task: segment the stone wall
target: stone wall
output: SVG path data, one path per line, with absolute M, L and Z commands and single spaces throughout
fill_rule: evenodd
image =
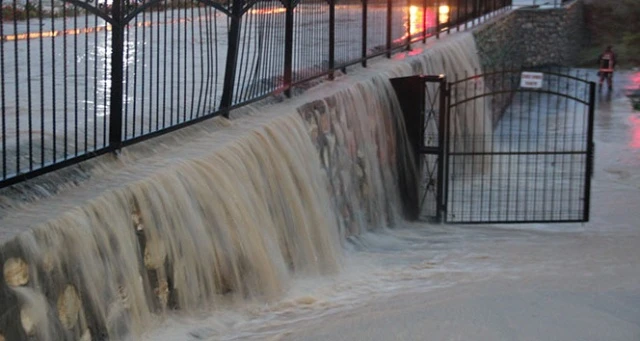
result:
M 560 8 L 544 8 L 528 7 L 515 10 L 504 17 L 486 25 L 481 26 L 474 32 L 482 64 L 484 69 L 494 69 L 513 68 L 549 65 L 556 65 L 569 66 L 576 62 L 580 49 L 587 41 L 587 31 L 584 21 L 584 7 L 583 0 L 576 0 Z
M 479 27 L 474 32 L 475 38 L 482 67 L 485 72 L 493 70 L 518 70 L 522 68 L 545 66 L 570 66 L 577 62 L 581 48 L 587 43 L 588 33 L 584 18 L 584 5 L 583 0 L 576 0 L 563 7 L 557 8 L 548 8 L 528 7 L 515 10 L 506 15 Z M 500 73 L 485 76 L 485 83 L 489 91 L 499 91 L 512 89 L 518 86 L 519 78 L 516 73 L 505 74 Z M 505 109 L 510 104 L 513 93 L 506 91 L 501 95 L 491 96 L 491 108 L 495 125 L 498 121 Z

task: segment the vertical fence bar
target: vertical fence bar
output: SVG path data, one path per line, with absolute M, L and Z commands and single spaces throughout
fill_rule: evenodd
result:
M 386 29 L 387 27 L 386 34 L 386 54 L 387 58 L 391 58 L 392 42 L 392 0 L 387 0 L 387 16 Z
M 68 77 L 67 62 L 67 36 L 65 33 L 62 38 L 62 48 L 63 70 L 62 75 L 64 80 L 63 85 L 63 159 L 66 160 L 68 156 L 68 90 L 67 81 Z M 64 19 L 62 28 L 63 32 L 67 32 L 67 6 L 63 6 L 62 15 Z
M 235 80 L 240 39 L 242 10 L 244 2 L 244 0 L 233 0 L 231 18 L 231 22 L 229 30 L 229 39 L 224 81 L 223 92 L 221 98 L 221 103 L 220 107 L 223 111 L 223 116 L 229 118 L 229 108 L 231 107 L 233 99 L 233 92 L 235 85 Z
M 334 79 L 335 59 L 335 5 L 335 0 L 329 0 L 329 60 L 329 79 L 332 80 Z
M 449 106 L 447 100 L 449 96 L 446 77 L 445 75 L 440 75 L 439 80 L 440 96 L 439 100 L 438 143 L 438 159 L 436 199 L 437 203 L 436 217 L 437 221 L 441 222 L 443 217 L 443 213 L 446 209 L 446 205 L 444 193 L 444 183 L 446 182 L 445 175 L 445 148 L 446 141 L 445 137 L 447 133 L 446 130 L 446 122 L 448 119 Z
M 29 80 L 27 83 L 28 123 L 27 121 L 28 129 L 28 139 L 29 171 L 33 171 L 33 137 L 32 98 L 32 89 L 31 82 L 32 78 L 31 73 L 31 45 L 27 39 L 27 56 L 26 60 L 27 64 L 27 79 Z M 30 9 L 25 9 L 27 22 L 26 26 L 27 36 L 30 36 L 30 31 L 31 29 L 30 24 L 31 20 L 30 15 Z
M 449 157 L 450 152 L 449 148 L 450 136 L 449 128 L 450 124 L 451 108 L 452 99 L 453 85 L 445 80 L 443 91 L 446 91 L 445 100 L 446 111 L 440 118 L 441 121 L 439 127 L 443 129 L 442 132 L 442 161 L 443 166 L 442 181 L 442 203 L 441 210 L 443 215 L 442 220 L 443 222 L 447 222 L 448 212 L 449 207 L 448 203 L 449 193 L 449 174 L 451 174 Z M 454 77 L 457 81 L 457 76 Z
M 412 39 L 411 28 L 411 15 L 412 17 L 411 10 L 411 6 L 407 6 L 407 23 L 406 27 L 407 31 L 406 30 L 407 35 L 407 39 L 406 44 L 407 44 L 407 48 L 406 48 L 408 51 L 411 50 L 411 43 Z
M 122 142 L 123 82 L 123 60 L 124 56 L 123 52 L 124 40 L 124 24 L 122 21 L 122 0 L 115 0 L 112 5 L 112 15 L 113 19 L 112 28 L 112 32 L 111 77 L 110 111 L 109 124 L 109 148 L 113 150 L 120 149 Z
M 16 108 L 14 115 L 15 119 L 14 127 L 15 129 L 15 142 L 16 146 L 15 155 L 15 159 L 16 163 L 15 168 L 15 173 L 20 175 L 20 152 L 21 148 L 20 143 L 20 108 Z M 14 51 L 13 55 L 14 59 L 14 64 L 13 66 L 15 74 L 14 76 L 15 86 L 15 99 L 16 103 L 21 103 L 19 88 L 20 81 L 19 76 L 19 50 L 18 39 L 15 39 L 13 45 Z M 14 16 L 13 21 L 13 33 L 17 35 L 18 33 L 18 20 Z M 16 17 L 17 7 L 17 1 L 13 0 L 12 6 L 13 14 Z M 54 131 L 54 138 L 55 136 L 55 129 Z M 54 149 L 54 155 L 55 153 L 55 147 Z
M 435 14 L 435 31 L 436 39 L 439 39 L 440 33 L 440 24 L 439 5 L 439 1 L 441 0 L 436 0 L 435 2 L 434 0 Z
M 446 0 L 447 12 L 447 34 L 449 35 L 451 31 L 452 19 L 451 2 L 450 0 Z
M 361 63 L 363 67 L 367 67 L 367 40 L 368 38 L 367 33 L 368 27 L 367 22 L 368 0 L 362 0 L 363 7 L 362 14 L 362 34 L 361 55 L 362 61 Z
M 477 0 L 468 0 L 469 2 L 469 16 L 470 26 L 472 29 L 475 25 L 475 19 L 476 15 L 475 10 L 475 4 Z
M 472 27 L 475 27 L 476 25 L 476 20 L 478 17 L 478 7 L 479 9 L 478 2 L 480 0 L 472 0 Z
M 456 23 L 455 21 L 456 27 L 456 31 L 459 32 L 460 30 L 460 14 L 461 0 L 456 0 Z
M 2 155 L 2 175 L 1 179 L 4 180 L 7 178 L 7 146 L 6 123 L 7 112 L 5 103 L 6 99 L 6 95 L 5 71 L 5 57 L 4 44 L 0 44 L 0 95 L 1 133 Z M 4 16 L 0 14 L 0 36 L 4 36 Z M 4 2 L 0 0 L 0 11 L 4 6 Z M 40 148 L 44 149 L 44 145 Z M 43 151 L 41 155 L 45 155 Z
M 293 10 L 295 6 L 294 5 L 293 0 L 287 0 L 286 3 L 285 32 L 284 62 L 284 79 L 285 95 L 290 98 L 291 94 L 292 73 L 293 63 L 293 37 L 294 15 Z
M 477 1 L 478 0 L 471 0 L 471 27 L 475 27 L 476 16 L 477 16 L 476 10 L 477 6 L 476 7 Z
M 594 130 L 595 100 L 596 85 L 595 82 L 589 82 L 589 105 L 588 112 L 587 143 L 585 185 L 584 189 L 585 193 L 583 216 L 583 221 L 585 222 L 589 221 L 590 211 L 590 204 L 591 182 L 594 170 L 594 155 L 595 145 L 593 141 Z
M 464 1 L 464 12 L 465 30 L 468 26 L 468 23 L 471 17 L 470 12 L 470 1 L 472 0 L 461 0 Z
M 422 42 L 425 43 L 428 35 L 427 29 L 428 31 L 427 20 L 427 13 L 428 5 L 427 0 L 423 0 L 423 14 L 422 21 L 423 27 L 423 37 Z

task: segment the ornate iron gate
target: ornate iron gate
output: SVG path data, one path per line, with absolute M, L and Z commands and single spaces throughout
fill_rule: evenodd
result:
M 416 203 L 420 218 L 428 218 L 453 223 L 522 223 L 545 222 L 584 222 L 589 220 L 590 188 L 594 154 L 593 131 L 595 84 L 578 75 L 552 70 L 529 72 L 514 70 L 480 74 L 446 83 L 444 77 L 416 76 L 423 84 L 420 132 L 414 143 L 421 177 L 418 184 L 420 200 Z M 435 82 L 437 90 L 430 89 L 430 82 Z M 408 118 L 407 125 L 416 124 Z M 394 81 L 394 86 L 399 90 L 398 81 Z M 406 105 L 402 105 L 407 117 Z

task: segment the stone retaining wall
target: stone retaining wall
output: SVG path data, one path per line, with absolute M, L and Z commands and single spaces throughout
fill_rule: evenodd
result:
M 484 69 L 495 69 L 549 65 L 571 66 L 576 61 L 582 47 L 586 42 L 588 35 L 584 20 L 584 5 L 582 0 L 575 0 L 564 7 L 547 9 L 530 7 L 518 9 L 495 21 L 479 27 L 474 33 L 478 47 L 482 65 Z
M 503 17 L 481 26 L 474 31 L 475 38 L 482 67 L 485 72 L 493 70 L 511 70 L 523 68 L 554 65 L 559 66 L 571 66 L 577 61 L 581 48 L 587 43 L 588 33 L 584 18 L 584 5 L 583 0 L 576 0 L 560 8 L 547 8 L 528 7 L 515 10 Z M 489 92 L 512 89 L 518 85 L 513 82 L 520 82 L 517 78 L 505 78 L 503 74 L 485 76 L 485 82 Z M 502 95 L 493 95 L 491 101 L 494 124 L 498 121 L 505 109 L 510 104 L 512 93 L 506 92 Z

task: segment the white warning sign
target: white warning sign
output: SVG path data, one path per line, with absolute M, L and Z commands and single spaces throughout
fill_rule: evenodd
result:
M 542 88 L 543 80 L 543 73 L 539 72 L 522 72 L 521 77 L 520 87 L 525 88 L 532 88 L 537 89 Z

